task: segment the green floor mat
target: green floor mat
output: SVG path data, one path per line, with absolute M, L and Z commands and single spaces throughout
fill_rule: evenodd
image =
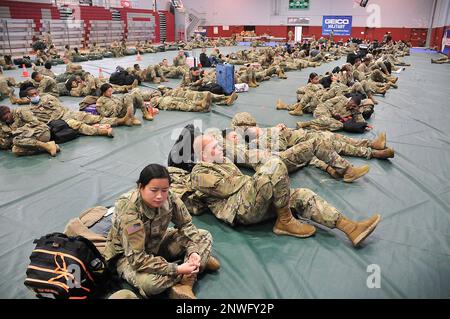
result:
M 406 61 L 412 65 L 399 75 L 399 89 L 390 90 L 385 97 L 378 97 L 379 104 L 370 122 L 375 130 L 355 137 L 374 138 L 378 133 L 386 131 L 389 145 L 396 149 L 395 159 L 388 161 L 349 158 L 354 165 L 369 164 L 371 169 L 367 176 L 350 185 L 337 181 L 315 168 L 309 167 L 291 175 L 291 187 L 304 187 L 312 189 L 349 217 L 355 219 L 364 219 L 377 212 L 383 218 L 377 229 L 360 248 L 354 249 L 342 233 L 321 227 L 313 238 L 305 239 L 275 236 L 272 232 L 273 221 L 249 227 L 231 228 L 209 214 L 193 218 L 199 228 L 208 229 L 214 236 L 214 255 L 220 259 L 222 267 L 216 274 L 206 274 L 194 288 L 199 298 L 450 298 L 450 124 L 449 100 L 450 66 L 430 64 L 431 54 L 413 53 Z M 346 61 L 342 60 L 287 74 L 288 80 L 274 79 L 261 83 L 260 87 L 241 94 L 233 106 L 214 106 L 211 113 L 160 112 L 152 122 L 146 122 L 140 127 L 115 128 L 115 138 L 82 137 L 61 146 L 61 152 L 55 159 L 46 155 L 18 158 L 7 152 L 0 151 L 0 298 L 34 298 L 23 284 L 33 240 L 47 233 L 63 230 L 66 223 L 87 208 L 97 205 L 112 205 L 118 196 L 133 187 L 142 168 L 152 162 L 166 164 L 168 152 L 177 136 L 176 130 L 194 121 L 201 121 L 203 128 L 214 127 L 225 128 L 234 114 L 243 111 L 251 112 L 262 126 L 284 123 L 293 128 L 298 120 L 309 120 L 312 116 L 292 117 L 285 111 L 275 111 L 276 101 L 280 98 L 289 103 L 296 102 L 296 88 L 305 85 L 310 72 L 324 73 Z M 96 75 L 100 66 L 105 73 L 114 71 L 116 65 L 131 66 L 137 61 L 135 55 L 117 59 L 106 59 L 81 63 L 84 68 Z M 157 63 L 165 57 L 170 61 L 178 52 L 170 52 L 143 55 L 141 66 Z M 368 289 L 369 265 L 377 265 L 381 273 L 380 288 Z M 62 103 L 74 110 L 78 108 L 79 98 L 61 97 Z M 4 72 L 20 81 L 21 70 Z M 241 48 L 220 48 L 225 54 Z M 173 87 L 179 84 L 180 80 L 171 80 L 168 85 Z M 62 72 L 65 66 L 56 66 L 55 72 Z

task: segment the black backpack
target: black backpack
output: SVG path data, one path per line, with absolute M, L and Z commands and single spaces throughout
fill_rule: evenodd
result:
M 112 73 L 110 77 L 109 82 L 112 84 L 121 85 L 131 85 L 136 79 L 136 77 L 127 71 L 120 67 L 117 67 L 115 72 Z
M 31 58 L 28 56 L 23 56 L 23 58 L 17 58 L 13 60 L 14 64 L 19 66 L 22 67 L 22 65 L 25 65 L 26 68 L 28 68 L 32 67 Z
M 192 124 L 188 124 L 188 125 L 184 127 L 181 133 L 169 153 L 168 160 L 168 166 L 176 167 L 184 170 L 190 172 L 196 164 L 195 162 L 194 155 L 193 144 L 195 137 L 201 135 L 201 131 L 196 127 Z M 186 155 L 185 152 L 189 152 Z
M 61 119 L 57 119 L 59 120 L 54 120 L 49 122 L 48 125 L 50 129 L 51 135 L 51 140 L 58 144 L 61 144 L 72 140 L 78 137 L 78 131 L 75 130 L 69 127 L 67 123 L 63 120 Z
M 69 237 L 61 233 L 52 233 L 35 240 L 36 246 L 30 257 L 30 264 L 27 269 L 24 284 L 35 293 L 38 298 L 53 299 L 85 299 L 94 295 L 99 287 L 104 284 L 106 277 L 106 263 L 104 259 L 92 242 L 81 236 L 73 237 Z

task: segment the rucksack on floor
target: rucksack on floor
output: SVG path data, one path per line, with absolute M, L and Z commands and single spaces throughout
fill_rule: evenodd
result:
M 57 119 L 59 120 L 54 120 L 48 123 L 49 129 L 50 127 L 51 136 L 51 140 L 58 144 L 61 144 L 72 140 L 78 137 L 79 136 L 78 131 L 75 130 L 69 127 L 67 123 L 63 120 L 61 119 Z
M 177 140 L 172 148 L 169 153 L 168 160 L 168 166 L 175 167 L 182 169 L 186 171 L 191 172 L 193 168 L 196 164 L 194 160 L 194 156 L 193 143 L 195 138 L 201 134 L 200 130 L 192 124 L 187 124 L 183 129 Z
M 38 298 L 52 299 L 85 299 L 94 295 L 96 289 L 102 285 L 106 277 L 106 264 L 104 259 L 92 242 L 81 236 L 73 237 L 69 237 L 61 233 L 52 233 L 35 240 L 36 246 L 30 257 L 30 264 L 27 269 L 26 274 L 25 285 L 36 294 Z

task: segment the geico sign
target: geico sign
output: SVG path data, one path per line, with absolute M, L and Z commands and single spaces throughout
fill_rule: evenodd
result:
M 349 19 L 326 19 L 325 22 L 325 24 L 350 24 L 350 23 Z

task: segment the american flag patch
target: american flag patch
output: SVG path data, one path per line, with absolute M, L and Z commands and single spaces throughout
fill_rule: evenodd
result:
M 127 226 L 127 234 L 130 235 L 142 229 L 142 224 L 140 223 L 134 223 L 134 224 Z

